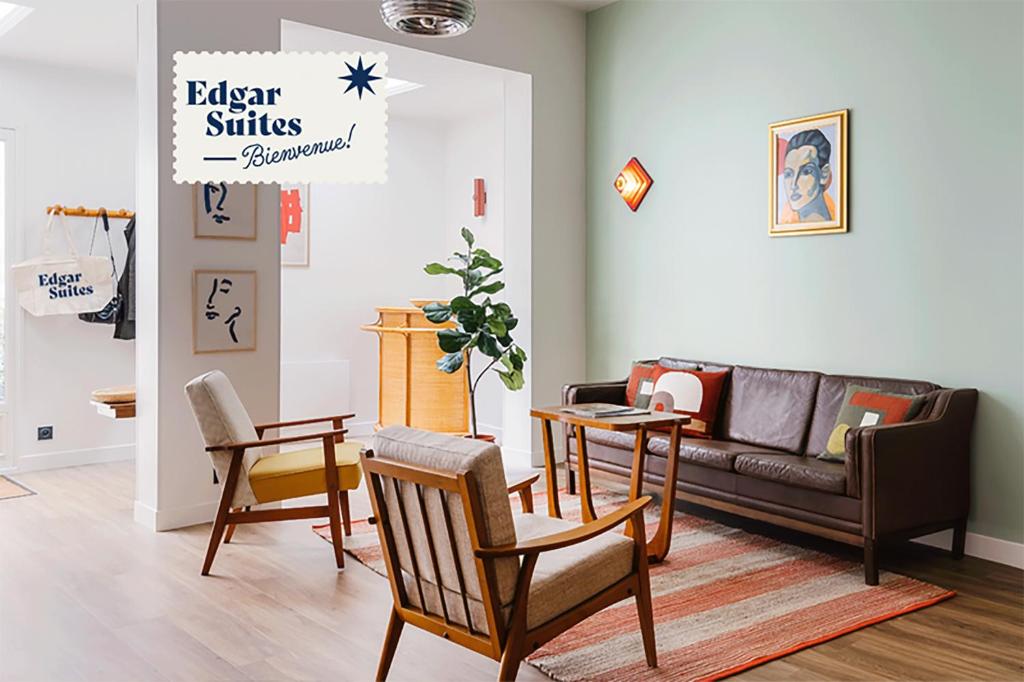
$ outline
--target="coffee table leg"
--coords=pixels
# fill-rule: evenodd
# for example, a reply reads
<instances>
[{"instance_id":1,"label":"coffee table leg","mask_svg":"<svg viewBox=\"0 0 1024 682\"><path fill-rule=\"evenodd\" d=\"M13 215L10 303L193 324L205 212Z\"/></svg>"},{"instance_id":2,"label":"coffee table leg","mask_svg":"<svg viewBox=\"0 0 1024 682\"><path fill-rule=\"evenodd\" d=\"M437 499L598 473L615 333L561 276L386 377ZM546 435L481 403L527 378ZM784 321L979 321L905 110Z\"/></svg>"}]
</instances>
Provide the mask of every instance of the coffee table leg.
<instances>
[{"instance_id":1,"label":"coffee table leg","mask_svg":"<svg viewBox=\"0 0 1024 682\"><path fill-rule=\"evenodd\" d=\"M638 499L642 495L645 463L645 457L647 446L647 428L641 425L637 430L632 463L629 496L630 501ZM626 535L632 535L632 526L631 522L627 521L624 531Z\"/></svg>"},{"instance_id":2,"label":"coffee table leg","mask_svg":"<svg viewBox=\"0 0 1024 682\"><path fill-rule=\"evenodd\" d=\"M587 522L595 520L596 516L591 495L591 487L589 475L589 463L585 427L577 423L576 428L578 452L578 465L580 482L581 506L582 521Z\"/></svg>"},{"instance_id":3,"label":"coffee table leg","mask_svg":"<svg viewBox=\"0 0 1024 682\"><path fill-rule=\"evenodd\" d=\"M674 504L677 485L677 478L681 427L677 422L672 428L665 479L659 526L657 531L652 539L648 544L648 554L651 561L658 562L662 561L668 553L671 541L674 511Z\"/></svg>"},{"instance_id":4,"label":"coffee table leg","mask_svg":"<svg viewBox=\"0 0 1024 682\"><path fill-rule=\"evenodd\" d=\"M545 458L545 467L549 516L555 518L561 518L561 514L558 495L557 476L557 463L556 465L551 420L541 418L542 436Z\"/></svg>"}]
</instances>

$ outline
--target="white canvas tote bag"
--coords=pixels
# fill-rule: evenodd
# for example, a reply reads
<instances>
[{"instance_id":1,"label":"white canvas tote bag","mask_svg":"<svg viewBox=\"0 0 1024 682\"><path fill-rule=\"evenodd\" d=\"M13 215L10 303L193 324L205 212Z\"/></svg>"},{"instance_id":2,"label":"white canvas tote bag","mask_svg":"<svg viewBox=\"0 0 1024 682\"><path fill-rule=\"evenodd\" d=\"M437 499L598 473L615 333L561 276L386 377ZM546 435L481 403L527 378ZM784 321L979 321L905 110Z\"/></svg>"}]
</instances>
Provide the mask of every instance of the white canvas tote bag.
<instances>
[{"instance_id":1,"label":"white canvas tote bag","mask_svg":"<svg viewBox=\"0 0 1024 682\"><path fill-rule=\"evenodd\" d=\"M112 298L114 291L111 262L109 258L101 256L79 256L72 242L70 232L62 214L50 214L42 240L42 255L26 260L12 267L14 283L20 306L36 316L85 313L101 310ZM51 248L53 221L58 216L64 233L69 253L61 255L53 254Z\"/></svg>"}]
</instances>

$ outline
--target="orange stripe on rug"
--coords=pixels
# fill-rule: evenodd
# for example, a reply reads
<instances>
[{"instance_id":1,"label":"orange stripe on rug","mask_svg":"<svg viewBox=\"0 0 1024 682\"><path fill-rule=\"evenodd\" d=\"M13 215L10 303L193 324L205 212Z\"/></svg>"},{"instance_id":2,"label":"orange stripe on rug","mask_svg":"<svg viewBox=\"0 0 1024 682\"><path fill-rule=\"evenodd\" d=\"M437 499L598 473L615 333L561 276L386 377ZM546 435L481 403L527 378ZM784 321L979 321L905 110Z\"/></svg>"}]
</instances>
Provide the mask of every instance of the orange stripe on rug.
<instances>
[{"instance_id":1,"label":"orange stripe on rug","mask_svg":"<svg viewBox=\"0 0 1024 682\"><path fill-rule=\"evenodd\" d=\"M673 680L717 680L885 620L929 606L951 597L955 593L897 575L890 585L879 588L866 587L862 590L778 617L765 620L746 628L724 633L692 645L666 652L659 649L659 674L649 669L641 658L628 665L604 671L588 679L623 682L664 679L667 672Z\"/></svg>"},{"instance_id":2,"label":"orange stripe on rug","mask_svg":"<svg viewBox=\"0 0 1024 682\"><path fill-rule=\"evenodd\" d=\"M802 548L682 513L674 516L672 549L664 562L650 566L659 667L651 670L645 664L634 600L624 601L592 616L535 652L527 662L559 681L590 680L717 680L861 628L935 604L955 593L914 579L883 572L878 587L865 587L860 564ZM361 520L353 522L353 536L345 538L346 551L380 575L386 574L376 528ZM626 496L595 489L593 499L598 517L619 508ZM571 520L580 519L580 497L561 494L562 517ZM657 507L651 507L646 515L649 538L657 527ZM534 494L535 510L546 513L545 495ZM325 540L331 538L328 526L314 527ZM512 498L513 510L519 510L519 500Z\"/></svg>"}]
</instances>

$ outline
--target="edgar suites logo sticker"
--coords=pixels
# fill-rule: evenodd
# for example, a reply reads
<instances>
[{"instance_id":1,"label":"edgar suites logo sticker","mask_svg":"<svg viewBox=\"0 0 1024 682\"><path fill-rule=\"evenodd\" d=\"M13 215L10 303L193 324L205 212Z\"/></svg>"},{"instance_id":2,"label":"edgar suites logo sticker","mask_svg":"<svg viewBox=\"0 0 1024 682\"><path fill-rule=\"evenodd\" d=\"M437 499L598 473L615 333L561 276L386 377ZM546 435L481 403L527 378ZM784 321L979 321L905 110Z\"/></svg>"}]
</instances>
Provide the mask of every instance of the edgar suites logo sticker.
<instances>
[{"instance_id":1,"label":"edgar suites logo sticker","mask_svg":"<svg viewBox=\"0 0 1024 682\"><path fill-rule=\"evenodd\" d=\"M387 173L387 111L384 86L387 72L387 56L383 53L210 53L175 53L174 102L174 181L181 183L224 182L286 183L331 182L385 182Z\"/></svg>"}]
</instances>

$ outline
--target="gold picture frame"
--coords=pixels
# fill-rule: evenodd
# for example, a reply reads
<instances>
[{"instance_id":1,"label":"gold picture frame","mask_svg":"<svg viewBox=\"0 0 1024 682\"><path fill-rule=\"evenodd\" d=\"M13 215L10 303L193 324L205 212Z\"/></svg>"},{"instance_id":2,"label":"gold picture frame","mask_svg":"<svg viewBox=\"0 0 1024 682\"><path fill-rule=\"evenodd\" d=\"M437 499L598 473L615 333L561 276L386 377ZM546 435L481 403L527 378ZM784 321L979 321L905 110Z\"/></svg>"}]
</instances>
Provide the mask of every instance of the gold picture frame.
<instances>
[{"instance_id":1,"label":"gold picture frame","mask_svg":"<svg viewBox=\"0 0 1024 682\"><path fill-rule=\"evenodd\" d=\"M769 236L775 236L844 233L848 231L848 108L769 124ZM798 137L798 147L791 147L790 141ZM786 202L780 206L780 197Z\"/></svg>"}]
</instances>

